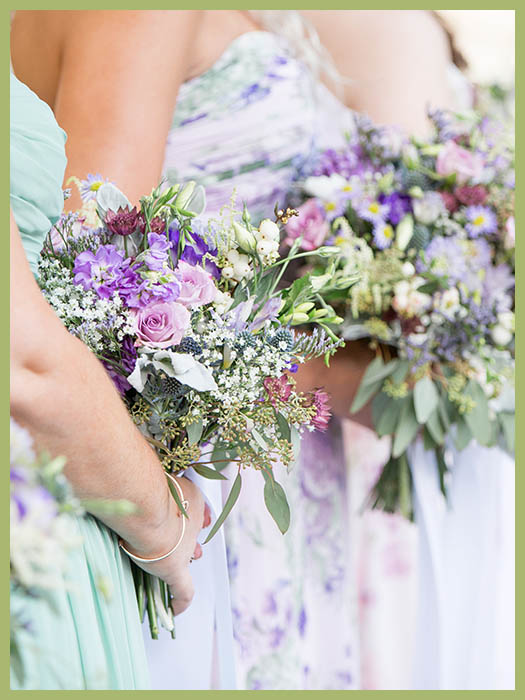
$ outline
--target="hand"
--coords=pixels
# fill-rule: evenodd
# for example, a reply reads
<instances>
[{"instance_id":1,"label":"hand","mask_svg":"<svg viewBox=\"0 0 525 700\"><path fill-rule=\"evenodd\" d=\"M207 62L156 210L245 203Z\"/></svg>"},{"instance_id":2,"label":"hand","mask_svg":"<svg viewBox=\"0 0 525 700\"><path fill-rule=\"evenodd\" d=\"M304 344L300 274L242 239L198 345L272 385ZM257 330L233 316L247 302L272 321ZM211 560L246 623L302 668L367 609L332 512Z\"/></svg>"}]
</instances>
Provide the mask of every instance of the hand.
<instances>
[{"instance_id":1,"label":"hand","mask_svg":"<svg viewBox=\"0 0 525 700\"><path fill-rule=\"evenodd\" d=\"M185 476L178 480L185 498L188 502L186 525L183 540L173 554L161 561L148 563L136 562L143 570L164 580L168 584L173 597L171 606L175 615L181 614L190 604L194 594L194 589L190 571L190 560L202 557L202 548L197 542L197 537L201 529L208 526L212 520L209 508L205 503L200 489ZM163 550L168 551L177 541L182 530L182 514L171 497L172 506L165 530L163 541L172 543ZM130 551L144 557L157 556L164 552L138 552L135 548Z\"/></svg>"},{"instance_id":2,"label":"hand","mask_svg":"<svg viewBox=\"0 0 525 700\"><path fill-rule=\"evenodd\" d=\"M333 413L340 418L350 419L373 430L370 401L357 414L351 414L350 409L363 375L370 362L374 357L374 353L368 347L367 343L362 341L347 341L345 347L338 350L334 356L330 358L330 367L326 367L322 357L308 362L301 366L296 374L297 386L300 391L308 391L321 386L330 394Z\"/></svg>"}]
</instances>

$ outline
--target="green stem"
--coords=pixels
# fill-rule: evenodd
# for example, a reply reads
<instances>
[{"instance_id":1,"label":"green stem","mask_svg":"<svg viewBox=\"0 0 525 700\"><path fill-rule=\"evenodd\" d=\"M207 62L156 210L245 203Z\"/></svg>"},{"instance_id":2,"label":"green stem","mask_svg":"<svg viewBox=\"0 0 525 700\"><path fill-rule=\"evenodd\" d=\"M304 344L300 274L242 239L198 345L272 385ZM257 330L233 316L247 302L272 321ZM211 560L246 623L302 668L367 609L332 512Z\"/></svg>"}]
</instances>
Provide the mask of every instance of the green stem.
<instances>
[{"instance_id":1,"label":"green stem","mask_svg":"<svg viewBox=\"0 0 525 700\"><path fill-rule=\"evenodd\" d=\"M145 573L144 578L147 603L147 608L150 631L152 639L157 640L158 638L158 623L156 609L153 594L152 583L152 579L151 575Z\"/></svg>"}]
</instances>

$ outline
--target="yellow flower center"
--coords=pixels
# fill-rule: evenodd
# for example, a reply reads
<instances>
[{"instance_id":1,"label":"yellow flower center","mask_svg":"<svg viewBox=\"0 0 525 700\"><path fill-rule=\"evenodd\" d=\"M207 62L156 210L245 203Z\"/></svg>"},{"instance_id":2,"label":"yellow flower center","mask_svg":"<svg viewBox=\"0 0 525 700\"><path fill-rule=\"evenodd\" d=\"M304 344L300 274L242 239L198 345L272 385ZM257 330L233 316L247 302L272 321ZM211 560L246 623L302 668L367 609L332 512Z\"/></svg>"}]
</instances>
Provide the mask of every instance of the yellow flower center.
<instances>
[{"instance_id":1,"label":"yellow flower center","mask_svg":"<svg viewBox=\"0 0 525 700\"><path fill-rule=\"evenodd\" d=\"M103 182L102 181L98 181L91 184L89 189L94 192L98 191L98 189L102 186Z\"/></svg>"},{"instance_id":2,"label":"yellow flower center","mask_svg":"<svg viewBox=\"0 0 525 700\"><path fill-rule=\"evenodd\" d=\"M374 202L370 204L368 208L370 212L374 214L378 213L379 209L379 204L376 202Z\"/></svg>"},{"instance_id":3,"label":"yellow flower center","mask_svg":"<svg viewBox=\"0 0 525 700\"><path fill-rule=\"evenodd\" d=\"M393 230L392 226L388 225L384 227L383 234L385 237L385 238L389 239L393 238L394 234L394 230Z\"/></svg>"},{"instance_id":4,"label":"yellow flower center","mask_svg":"<svg viewBox=\"0 0 525 700\"><path fill-rule=\"evenodd\" d=\"M344 186L343 189L344 192L351 192L353 190L353 186L349 184L348 184Z\"/></svg>"},{"instance_id":5,"label":"yellow flower center","mask_svg":"<svg viewBox=\"0 0 525 700\"><path fill-rule=\"evenodd\" d=\"M484 222L485 218L483 215L479 215L474 219L472 223L476 226L481 226Z\"/></svg>"},{"instance_id":6,"label":"yellow flower center","mask_svg":"<svg viewBox=\"0 0 525 700\"><path fill-rule=\"evenodd\" d=\"M325 203L325 210L328 211L333 211L336 207L336 206L335 202L329 202Z\"/></svg>"}]
</instances>

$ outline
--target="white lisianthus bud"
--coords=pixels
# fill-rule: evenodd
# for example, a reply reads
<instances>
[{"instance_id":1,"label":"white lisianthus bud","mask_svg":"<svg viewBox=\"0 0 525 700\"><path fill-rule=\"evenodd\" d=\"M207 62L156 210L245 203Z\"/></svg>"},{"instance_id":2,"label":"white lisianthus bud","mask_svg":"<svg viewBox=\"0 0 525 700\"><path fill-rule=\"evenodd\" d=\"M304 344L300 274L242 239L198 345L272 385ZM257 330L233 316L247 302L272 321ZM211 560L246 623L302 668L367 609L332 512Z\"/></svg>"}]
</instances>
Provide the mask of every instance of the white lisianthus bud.
<instances>
[{"instance_id":1,"label":"white lisianthus bud","mask_svg":"<svg viewBox=\"0 0 525 700\"><path fill-rule=\"evenodd\" d=\"M222 269L222 277L226 279L233 279L235 273L234 272L234 268L230 265L223 268Z\"/></svg>"},{"instance_id":2,"label":"white lisianthus bud","mask_svg":"<svg viewBox=\"0 0 525 700\"><path fill-rule=\"evenodd\" d=\"M243 226L236 222L234 222L233 225L236 240L240 248L247 252L254 252L256 244L256 239L253 233Z\"/></svg>"},{"instance_id":3,"label":"white lisianthus bud","mask_svg":"<svg viewBox=\"0 0 525 700\"><path fill-rule=\"evenodd\" d=\"M511 342L513 335L510 330L509 330L502 325L498 324L491 329L491 335L493 340L496 345L502 346L506 346Z\"/></svg>"},{"instance_id":4,"label":"white lisianthus bud","mask_svg":"<svg viewBox=\"0 0 525 700\"><path fill-rule=\"evenodd\" d=\"M196 186L196 181L190 181L181 188L176 197L175 202L175 206L180 210L184 210L190 201Z\"/></svg>"},{"instance_id":5,"label":"white lisianthus bud","mask_svg":"<svg viewBox=\"0 0 525 700\"><path fill-rule=\"evenodd\" d=\"M406 214L400 221L396 228L395 243L396 247L400 250L405 250L412 238L414 226L413 218L410 214Z\"/></svg>"},{"instance_id":6,"label":"white lisianthus bud","mask_svg":"<svg viewBox=\"0 0 525 700\"><path fill-rule=\"evenodd\" d=\"M280 237L280 230L278 225L274 222L269 219L264 219L261 223L259 227L259 231L257 237L259 241L264 240L279 241Z\"/></svg>"}]
</instances>

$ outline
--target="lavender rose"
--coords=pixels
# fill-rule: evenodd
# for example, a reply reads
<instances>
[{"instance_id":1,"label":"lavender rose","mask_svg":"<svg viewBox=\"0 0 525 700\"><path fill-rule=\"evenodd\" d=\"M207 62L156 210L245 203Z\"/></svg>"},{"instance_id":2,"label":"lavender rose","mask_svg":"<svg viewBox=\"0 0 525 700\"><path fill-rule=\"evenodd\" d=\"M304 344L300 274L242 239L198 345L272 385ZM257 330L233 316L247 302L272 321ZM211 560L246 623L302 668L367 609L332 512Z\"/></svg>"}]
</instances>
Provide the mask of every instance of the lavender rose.
<instances>
[{"instance_id":1,"label":"lavender rose","mask_svg":"<svg viewBox=\"0 0 525 700\"><path fill-rule=\"evenodd\" d=\"M462 185L471 180L479 180L482 174L484 165L483 159L480 154L474 153L465 149L460 146L453 140L449 140L444 145L437 157L436 166L436 170L439 175L446 176L456 173L456 181L458 185Z\"/></svg>"},{"instance_id":2,"label":"lavender rose","mask_svg":"<svg viewBox=\"0 0 525 700\"><path fill-rule=\"evenodd\" d=\"M175 276L180 286L180 292L178 298L178 302L189 308L193 308L213 302L217 295L217 289L210 274L199 266L193 266L180 259L175 272Z\"/></svg>"},{"instance_id":3,"label":"lavender rose","mask_svg":"<svg viewBox=\"0 0 525 700\"><path fill-rule=\"evenodd\" d=\"M329 227L322 210L315 199L309 199L297 209L299 215L289 220L286 226L286 230L287 236L284 242L290 246L293 244L294 240L302 236L301 249L309 251L318 248L326 238L329 232Z\"/></svg>"},{"instance_id":4,"label":"lavender rose","mask_svg":"<svg viewBox=\"0 0 525 700\"><path fill-rule=\"evenodd\" d=\"M180 343L190 323L190 313L182 304L175 302L168 303L154 303L139 310L134 313L133 324L137 338L136 345L147 345L154 348L166 348Z\"/></svg>"}]
</instances>

